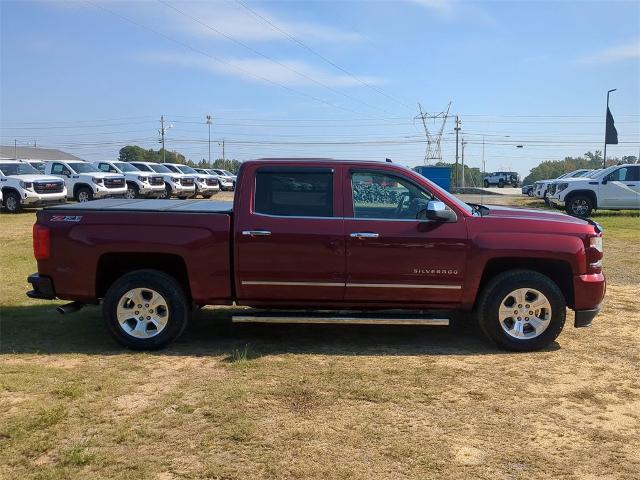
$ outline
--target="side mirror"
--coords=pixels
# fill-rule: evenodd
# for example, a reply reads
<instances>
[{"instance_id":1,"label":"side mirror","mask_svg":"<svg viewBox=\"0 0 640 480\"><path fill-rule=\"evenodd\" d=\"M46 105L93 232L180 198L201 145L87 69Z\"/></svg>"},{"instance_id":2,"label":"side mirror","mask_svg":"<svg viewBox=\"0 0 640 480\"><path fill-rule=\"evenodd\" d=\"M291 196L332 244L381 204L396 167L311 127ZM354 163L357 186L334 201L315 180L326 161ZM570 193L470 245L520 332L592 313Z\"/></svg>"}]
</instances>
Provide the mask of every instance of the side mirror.
<instances>
[{"instance_id":1,"label":"side mirror","mask_svg":"<svg viewBox=\"0 0 640 480\"><path fill-rule=\"evenodd\" d=\"M440 222L455 222L457 219L455 212L447 208L443 202L435 200L437 201L428 201L427 208L418 212L417 217L418 220L422 220Z\"/></svg>"},{"instance_id":2,"label":"side mirror","mask_svg":"<svg viewBox=\"0 0 640 480\"><path fill-rule=\"evenodd\" d=\"M606 177L604 178L603 179L601 183L603 184L603 185L608 183L608 178Z\"/></svg>"}]
</instances>

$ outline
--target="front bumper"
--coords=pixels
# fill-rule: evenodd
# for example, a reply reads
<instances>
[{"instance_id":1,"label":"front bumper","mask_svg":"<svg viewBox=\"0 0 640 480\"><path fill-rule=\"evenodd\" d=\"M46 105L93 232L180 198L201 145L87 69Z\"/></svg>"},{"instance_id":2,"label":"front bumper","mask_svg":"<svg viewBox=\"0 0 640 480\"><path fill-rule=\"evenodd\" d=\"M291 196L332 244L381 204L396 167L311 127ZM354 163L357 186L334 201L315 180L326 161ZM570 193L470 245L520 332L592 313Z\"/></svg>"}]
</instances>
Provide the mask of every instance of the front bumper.
<instances>
[{"instance_id":1,"label":"front bumper","mask_svg":"<svg viewBox=\"0 0 640 480\"><path fill-rule=\"evenodd\" d=\"M163 195L165 191L165 187L163 183L163 185L155 185L143 184L139 186L139 192L141 196L154 198Z\"/></svg>"},{"instance_id":2,"label":"front bumper","mask_svg":"<svg viewBox=\"0 0 640 480\"><path fill-rule=\"evenodd\" d=\"M34 206L34 207L50 205L62 203L66 202L67 193L65 191L61 193L51 194L34 194L28 193L23 197L21 201L22 205L27 206Z\"/></svg>"},{"instance_id":3,"label":"front bumper","mask_svg":"<svg viewBox=\"0 0 640 480\"><path fill-rule=\"evenodd\" d=\"M34 288L26 293L29 298L51 300L55 299L56 297L53 281L50 277L44 276L40 276L39 273L35 273L28 276L27 280L32 286Z\"/></svg>"},{"instance_id":4,"label":"front bumper","mask_svg":"<svg viewBox=\"0 0 640 480\"><path fill-rule=\"evenodd\" d=\"M94 199L100 199L112 197L123 197L127 192L127 187L117 188L107 188L100 185L94 187Z\"/></svg>"},{"instance_id":5,"label":"front bumper","mask_svg":"<svg viewBox=\"0 0 640 480\"><path fill-rule=\"evenodd\" d=\"M593 319L601 309L602 304L606 291L606 279L602 273L594 274L577 275L573 277L574 304L573 308L575 311L575 327L583 327L590 326Z\"/></svg>"}]
</instances>

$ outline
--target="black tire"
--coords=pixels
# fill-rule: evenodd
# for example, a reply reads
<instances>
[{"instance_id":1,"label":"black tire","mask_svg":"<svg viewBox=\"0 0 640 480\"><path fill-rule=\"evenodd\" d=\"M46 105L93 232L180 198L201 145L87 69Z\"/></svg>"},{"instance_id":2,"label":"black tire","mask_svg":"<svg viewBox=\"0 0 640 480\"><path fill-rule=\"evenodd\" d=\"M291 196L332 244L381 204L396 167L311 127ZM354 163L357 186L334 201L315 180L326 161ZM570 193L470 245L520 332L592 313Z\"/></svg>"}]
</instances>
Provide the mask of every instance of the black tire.
<instances>
[{"instance_id":1,"label":"black tire","mask_svg":"<svg viewBox=\"0 0 640 480\"><path fill-rule=\"evenodd\" d=\"M201 196L205 199L210 199L213 195L213 193L207 193L209 194L204 194Z\"/></svg>"},{"instance_id":2,"label":"black tire","mask_svg":"<svg viewBox=\"0 0 640 480\"><path fill-rule=\"evenodd\" d=\"M577 194L576 195L572 195L565 199L565 211L570 215L582 218L590 217L594 207L592 200L588 195Z\"/></svg>"},{"instance_id":3,"label":"black tire","mask_svg":"<svg viewBox=\"0 0 640 480\"><path fill-rule=\"evenodd\" d=\"M180 336L189 322L191 311L191 302L178 282L171 276L155 270L139 270L128 273L116 280L105 295L103 305L103 315L110 332L117 342L128 348L136 350L155 350L165 347ZM138 338L126 332L118 321L117 310L120 302L124 301L123 297L130 291L137 288L153 290L162 296L166 304L167 308L165 312L167 316L166 324L160 332L148 338Z\"/></svg>"},{"instance_id":4,"label":"black tire","mask_svg":"<svg viewBox=\"0 0 640 480\"><path fill-rule=\"evenodd\" d=\"M165 188L164 192L160 195L157 197L160 199L171 199L172 194L172 190L169 184L165 184Z\"/></svg>"},{"instance_id":5,"label":"black tire","mask_svg":"<svg viewBox=\"0 0 640 480\"><path fill-rule=\"evenodd\" d=\"M534 190L532 189L530 189L527 193L528 196L530 197L534 197Z\"/></svg>"},{"instance_id":6,"label":"black tire","mask_svg":"<svg viewBox=\"0 0 640 480\"><path fill-rule=\"evenodd\" d=\"M4 199L3 202L6 210L10 213L20 213L22 210L21 200L20 196L17 192L9 190L3 194Z\"/></svg>"},{"instance_id":7,"label":"black tire","mask_svg":"<svg viewBox=\"0 0 640 480\"><path fill-rule=\"evenodd\" d=\"M75 195L75 200L80 203L93 200L94 198L94 194L92 189L88 187L81 187L76 190Z\"/></svg>"},{"instance_id":8,"label":"black tire","mask_svg":"<svg viewBox=\"0 0 640 480\"><path fill-rule=\"evenodd\" d=\"M489 188L490 185L488 181L486 180L484 180L484 186L485 188Z\"/></svg>"},{"instance_id":9,"label":"black tire","mask_svg":"<svg viewBox=\"0 0 640 480\"><path fill-rule=\"evenodd\" d=\"M503 180L499 180L498 184L498 188L504 188L504 184L505 185Z\"/></svg>"},{"instance_id":10,"label":"black tire","mask_svg":"<svg viewBox=\"0 0 640 480\"><path fill-rule=\"evenodd\" d=\"M135 199L140 197L139 189L137 185L133 183L128 183L127 186L127 193L125 193L124 198L131 199Z\"/></svg>"},{"instance_id":11,"label":"black tire","mask_svg":"<svg viewBox=\"0 0 640 480\"><path fill-rule=\"evenodd\" d=\"M558 337L564 326L566 315L566 301L557 284L548 277L535 271L527 270L511 270L495 276L483 289L478 302L476 311L479 324L484 334L501 348L514 351L534 351L547 347ZM499 319L499 309L504 299L512 292L521 288L527 288L534 289L543 294L549 302L551 309L549 323L545 330L537 336L530 338L516 338L508 334L503 328Z\"/></svg>"}]
</instances>

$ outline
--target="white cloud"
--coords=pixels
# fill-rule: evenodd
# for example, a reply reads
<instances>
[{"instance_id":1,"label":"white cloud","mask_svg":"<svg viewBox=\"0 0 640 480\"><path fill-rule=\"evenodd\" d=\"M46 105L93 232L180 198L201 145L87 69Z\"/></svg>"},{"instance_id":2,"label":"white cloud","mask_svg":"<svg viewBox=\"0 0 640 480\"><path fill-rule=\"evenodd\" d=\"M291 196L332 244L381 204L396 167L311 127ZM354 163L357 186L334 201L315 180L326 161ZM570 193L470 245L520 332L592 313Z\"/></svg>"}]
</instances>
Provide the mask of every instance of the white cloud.
<instances>
[{"instance_id":1,"label":"white cloud","mask_svg":"<svg viewBox=\"0 0 640 480\"><path fill-rule=\"evenodd\" d=\"M594 65L628 60L639 59L640 57L640 40L636 40L631 42L600 50L578 58L575 62L582 65Z\"/></svg>"},{"instance_id":2,"label":"white cloud","mask_svg":"<svg viewBox=\"0 0 640 480\"><path fill-rule=\"evenodd\" d=\"M170 18L174 28L188 34L204 37L217 37L221 35L212 29L216 29L239 40L260 41L280 40L287 37L271 25L236 3L220 2L171 2L175 7L191 17L197 18L201 24L164 5L156 4ZM251 3L250 8L279 28L305 41L339 43L360 41L364 38L361 34L345 31L329 26L301 21L287 20L260 9ZM208 29L205 25L212 27Z\"/></svg>"},{"instance_id":3,"label":"white cloud","mask_svg":"<svg viewBox=\"0 0 640 480\"><path fill-rule=\"evenodd\" d=\"M173 53L147 53L136 57L143 61L157 63L164 63L187 68L203 70L217 74L224 74L238 77L257 82L274 82L288 86L319 86L308 78L313 78L318 82L331 87L350 87L362 85L360 81L348 75L341 75L332 73L305 62L296 60L280 60L276 63L266 59L258 58L227 58L224 63L202 56ZM380 78L371 77L359 77L370 84L381 84L385 82Z\"/></svg>"}]
</instances>

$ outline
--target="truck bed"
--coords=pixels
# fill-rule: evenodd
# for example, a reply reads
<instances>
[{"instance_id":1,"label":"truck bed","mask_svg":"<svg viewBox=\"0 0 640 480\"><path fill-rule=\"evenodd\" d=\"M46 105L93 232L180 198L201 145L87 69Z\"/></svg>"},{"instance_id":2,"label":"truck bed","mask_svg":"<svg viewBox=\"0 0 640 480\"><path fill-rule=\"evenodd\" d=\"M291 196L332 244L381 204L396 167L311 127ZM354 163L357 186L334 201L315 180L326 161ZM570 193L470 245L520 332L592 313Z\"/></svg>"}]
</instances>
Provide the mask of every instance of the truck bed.
<instances>
[{"instance_id":1,"label":"truck bed","mask_svg":"<svg viewBox=\"0 0 640 480\"><path fill-rule=\"evenodd\" d=\"M214 213L231 214L233 210L233 202L227 201L214 201L206 199L180 200L146 199L103 199L82 203L78 203L59 205L48 207L44 210L51 211L99 211L148 212L195 213Z\"/></svg>"}]
</instances>

